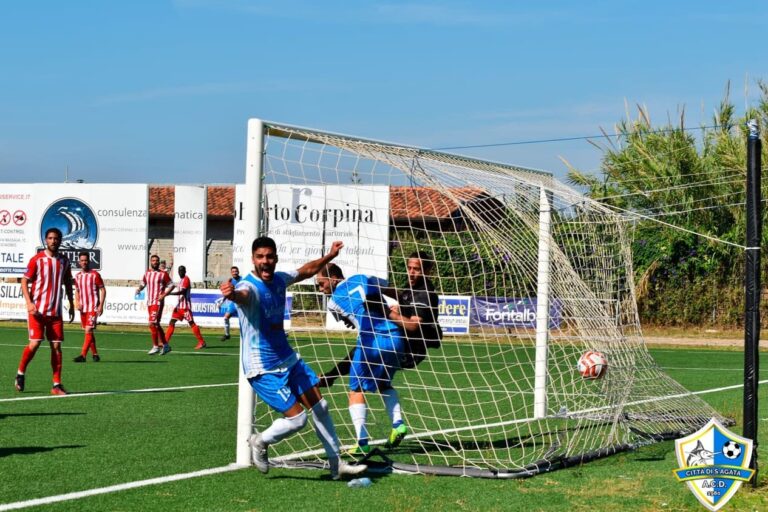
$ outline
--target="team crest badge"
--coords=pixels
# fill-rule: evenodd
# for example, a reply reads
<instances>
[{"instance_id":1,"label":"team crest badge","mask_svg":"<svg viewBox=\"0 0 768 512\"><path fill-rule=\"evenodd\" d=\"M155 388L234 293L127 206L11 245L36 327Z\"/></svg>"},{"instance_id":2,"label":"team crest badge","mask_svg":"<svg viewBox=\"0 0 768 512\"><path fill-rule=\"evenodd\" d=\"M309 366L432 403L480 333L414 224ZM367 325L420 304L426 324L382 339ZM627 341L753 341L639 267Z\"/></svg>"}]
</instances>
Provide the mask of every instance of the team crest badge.
<instances>
[{"instance_id":1,"label":"team crest badge","mask_svg":"<svg viewBox=\"0 0 768 512\"><path fill-rule=\"evenodd\" d=\"M717 511L730 500L743 483L750 480L754 472L749 466L752 456L753 444L752 440L736 435L725 428L717 419L713 418L703 428L692 434L675 442L675 452L680 467L673 471L678 481L685 482L698 501L711 511Z\"/></svg>"}]
</instances>

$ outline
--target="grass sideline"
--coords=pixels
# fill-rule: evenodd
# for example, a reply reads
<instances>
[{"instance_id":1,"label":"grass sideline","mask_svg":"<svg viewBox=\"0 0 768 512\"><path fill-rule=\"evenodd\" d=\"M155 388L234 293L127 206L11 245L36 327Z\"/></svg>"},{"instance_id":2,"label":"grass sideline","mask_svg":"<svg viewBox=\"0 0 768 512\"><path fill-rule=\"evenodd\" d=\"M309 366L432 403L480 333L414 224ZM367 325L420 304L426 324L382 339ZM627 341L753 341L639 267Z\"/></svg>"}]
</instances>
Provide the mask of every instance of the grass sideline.
<instances>
[{"instance_id":1,"label":"grass sideline","mask_svg":"<svg viewBox=\"0 0 768 512\"><path fill-rule=\"evenodd\" d=\"M234 340L219 343L220 330L204 331L210 348L203 352L191 350L196 341L184 326L176 330L173 352L165 357L147 357L148 335L143 329L110 326L97 332L102 363L72 364L82 342L82 330L68 326L64 351L64 384L77 393L103 393L68 397L49 397L50 371L47 346L42 348L28 370L27 391L19 396L12 388L12 379L26 336L25 325L0 325L0 471L6 483L0 487L0 506L14 502L226 466L233 461L238 348ZM386 510L617 510L703 510L685 485L676 481L671 472L677 465L670 441L573 468L516 481L401 475L374 476L372 488L352 490L317 471L273 469L265 476L250 468L79 499L26 510L274 510L278 509L347 510L371 504ZM740 384L743 364L741 353L713 348L668 347L651 350L658 363L687 388L698 391ZM763 485L755 489L743 487L723 510L768 510L768 493ZM737 419L736 433L741 431L741 389L702 395L716 409ZM760 418L766 418L764 387L760 389ZM759 442L765 447L768 436L761 429Z\"/></svg>"}]
</instances>

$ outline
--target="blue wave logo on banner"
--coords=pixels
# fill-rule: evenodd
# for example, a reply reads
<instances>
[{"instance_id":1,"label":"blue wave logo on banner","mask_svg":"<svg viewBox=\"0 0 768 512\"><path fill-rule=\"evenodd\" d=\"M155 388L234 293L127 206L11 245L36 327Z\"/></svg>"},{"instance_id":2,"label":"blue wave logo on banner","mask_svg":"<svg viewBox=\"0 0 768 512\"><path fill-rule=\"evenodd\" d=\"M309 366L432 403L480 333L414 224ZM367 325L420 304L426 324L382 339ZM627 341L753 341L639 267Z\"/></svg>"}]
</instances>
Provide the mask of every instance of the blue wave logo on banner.
<instances>
[{"instance_id":1,"label":"blue wave logo on banner","mask_svg":"<svg viewBox=\"0 0 768 512\"><path fill-rule=\"evenodd\" d=\"M101 257L101 250L96 247L99 233L98 221L91 207L82 200L75 198L62 198L49 205L43 214L40 226L40 239L44 249L45 245L45 233L48 229L57 228L62 232L62 241L59 249L70 261L73 268L77 268L78 254L82 251L86 251L90 254L91 267L100 271L102 266Z\"/></svg>"}]
</instances>

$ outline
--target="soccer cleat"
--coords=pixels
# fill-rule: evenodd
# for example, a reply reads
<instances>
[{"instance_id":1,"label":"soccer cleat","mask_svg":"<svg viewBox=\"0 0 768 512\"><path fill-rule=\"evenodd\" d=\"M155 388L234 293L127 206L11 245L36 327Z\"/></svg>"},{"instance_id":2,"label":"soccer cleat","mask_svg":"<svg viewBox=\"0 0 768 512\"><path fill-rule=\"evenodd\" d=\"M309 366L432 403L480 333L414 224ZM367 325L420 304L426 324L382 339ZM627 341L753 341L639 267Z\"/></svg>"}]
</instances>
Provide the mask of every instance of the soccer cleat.
<instances>
[{"instance_id":1,"label":"soccer cleat","mask_svg":"<svg viewBox=\"0 0 768 512\"><path fill-rule=\"evenodd\" d=\"M199 350L207 347L207 344L204 342L198 342L198 343L194 348L194 350Z\"/></svg>"},{"instance_id":2,"label":"soccer cleat","mask_svg":"<svg viewBox=\"0 0 768 512\"><path fill-rule=\"evenodd\" d=\"M92 357L93 362L100 362L100 356L96 354L95 353Z\"/></svg>"},{"instance_id":3,"label":"soccer cleat","mask_svg":"<svg viewBox=\"0 0 768 512\"><path fill-rule=\"evenodd\" d=\"M80 363L86 362L86 358L82 355L79 355L73 359L73 362Z\"/></svg>"},{"instance_id":4,"label":"soccer cleat","mask_svg":"<svg viewBox=\"0 0 768 512\"><path fill-rule=\"evenodd\" d=\"M344 476L356 476L365 472L369 468L364 464L350 464L339 458L329 459L330 470L332 479L337 480Z\"/></svg>"},{"instance_id":5,"label":"soccer cleat","mask_svg":"<svg viewBox=\"0 0 768 512\"><path fill-rule=\"evenodd\" d=\"M350 449L345 453L348 455L355 458L363 458L367 456L370 452L371 448L368 444L362 445L357 444Z\"/></svg>"},{"instance_id":6,"label":"soccer cleat","mask_svg":"<svg viewBox=\"0 0 768 512\"><path fill-rule=\"evenodd\" d=\"M68 394L60 382L59 384L54 384L51 390L51 394L54 395L58 395L62 396Z\"/></svg>"},{"instance_id":7,"label":"soccer cleat","mask_svg":"<svg viewBox=\"0 0 768 512\"><path fill-rule=\"evenodd\" d=\"M149 352L148 350L148 355L155 355L161 352L161 347L157 346L153 346L153 347Z\"/></svg>"},{"instance_id":8,"label":"soccer cleat","mask_svg":"<svg viewBox=\"0 0 768 512\"><path fill-rule=\"evenodd\" d=\"M220 341L224 342L230 339L230 336L228 335L223 335L220 339Z\"/></svg>"},{"instance_id":9,"label":"soccer cleat","mask_svg":"<svg viewBox=\"0 0 768 512\"><path fill-rule=\"evenodd\" d=\"M387 442L386 445L387 448L394 448L398 446L407 435L407 428L405 424L401 424L397 427L392 429Z\"/></svg>"},{"instance_id":10,"label":"soccer cleat","mask_svg":"<svg viewBox=\"0 0 768 512\"><path fill-rule=\"evenodd\" d=\"M168 344L164 344L161 351L161 355L165 355L169 353L172 349L170 345Z\"/></svg>"},{"instance_id":11,"label":"soccer cleat","mask_svg":"<svg viewBox=\"0 0 768 512\"><path fill-rule=\"evenodd\" d=\"M251 448L252 461L259 471L265 474L269 472L269 466L268 453L267 451L268 445L264 443L260 434L252 434L249 439L249 444Z\"/></svg>"},{"instance_id":12,"label":"soccer cleat","mask_svg":"<svg viewBox=\"0 0 768 512\"><path fill-rule=\"evenodd\" d=\"M25 383L25 376L22 374L17 374L15 378L15 388L18 392L22 392L24 391Z\"/></svg>"}]
</instances>

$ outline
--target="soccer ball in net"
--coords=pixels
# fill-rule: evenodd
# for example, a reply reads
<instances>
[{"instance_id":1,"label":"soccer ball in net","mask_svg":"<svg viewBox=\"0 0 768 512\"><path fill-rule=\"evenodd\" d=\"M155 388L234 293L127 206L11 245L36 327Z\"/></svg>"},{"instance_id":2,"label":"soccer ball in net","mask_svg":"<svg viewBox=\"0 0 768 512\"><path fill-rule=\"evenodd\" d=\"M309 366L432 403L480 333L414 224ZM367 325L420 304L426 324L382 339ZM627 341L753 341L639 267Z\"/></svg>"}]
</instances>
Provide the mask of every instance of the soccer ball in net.
<instances>
[{"instance_id":1,"label":"soccer ball in net","mask_svg":"<svg viewBox=\"0 0 768 512\"><path fill-rule=\"evenodd\" d=\"M725 457L729 459L737 459L741 454L742 450L741 445L733 441L728 441L723 444L722 452Z\"/></svg>"},{"instance_id":2,"label":"soccer ball in net","mask_svg":"<svg viewBox=\"0 0 768 512\"><path fill-rule=\"evenodd\" d=\"M590 350L581 355L578 361L578 371L584 379L601 379L605 374L608 367L608 363L605 355L600 352Z\"/></svg>"}]
</instances>

